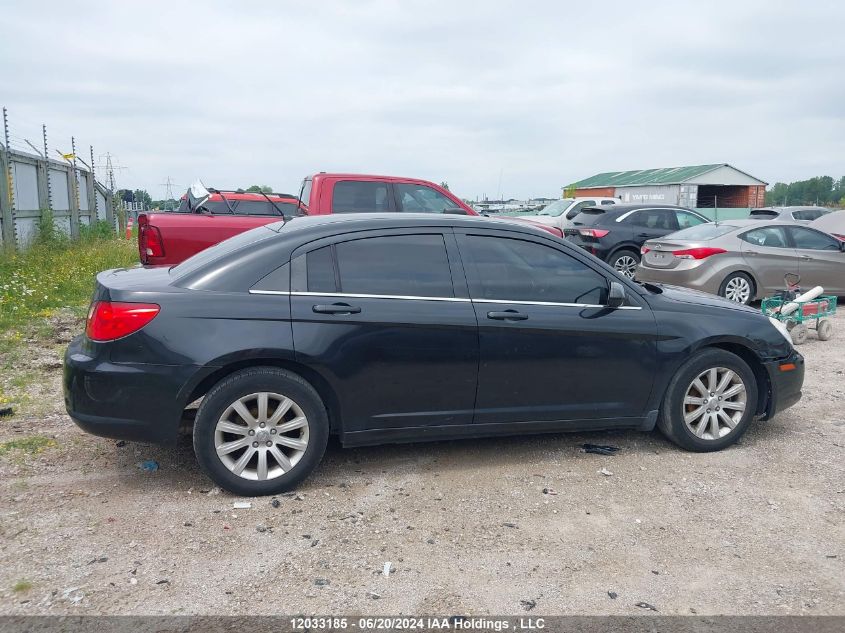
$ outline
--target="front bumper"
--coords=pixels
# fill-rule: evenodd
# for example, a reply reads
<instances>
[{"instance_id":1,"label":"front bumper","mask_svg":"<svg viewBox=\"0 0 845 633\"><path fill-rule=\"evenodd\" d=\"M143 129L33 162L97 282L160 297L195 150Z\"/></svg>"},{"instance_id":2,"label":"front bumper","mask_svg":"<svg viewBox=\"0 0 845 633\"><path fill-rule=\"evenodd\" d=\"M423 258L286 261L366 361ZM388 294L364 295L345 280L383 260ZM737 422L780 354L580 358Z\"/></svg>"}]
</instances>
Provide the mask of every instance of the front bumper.
<instances>
[{"instance_id":1,"label":"front bumper","mask_svg":"<svg viewBox=\"0 0 845 633\"><path fill-rule=\"evenodd\" d=\"M66 408L69 416L82 430L98 436L135 441L171 444L176 441L182 413L180 402L180 390L197 368L193 366L112 363L106 354L100 353L99 345L90 342L81 336L73 340L66 351L64 361L63 388Z\"/></svg>"},{"instance_id":2,"label":"front bumper","mask_svg":"<svg viewBox=\"0 0 845 633\"><path fill-rule=\"evenodd\" d=\"M787 358L776 361L763 363L769 377L770 391L766 409L761 419L769 419L778 413L796 404L801 398L805 371L804 358L799 352L794 350Z\"/></svg>"}]
</instances>

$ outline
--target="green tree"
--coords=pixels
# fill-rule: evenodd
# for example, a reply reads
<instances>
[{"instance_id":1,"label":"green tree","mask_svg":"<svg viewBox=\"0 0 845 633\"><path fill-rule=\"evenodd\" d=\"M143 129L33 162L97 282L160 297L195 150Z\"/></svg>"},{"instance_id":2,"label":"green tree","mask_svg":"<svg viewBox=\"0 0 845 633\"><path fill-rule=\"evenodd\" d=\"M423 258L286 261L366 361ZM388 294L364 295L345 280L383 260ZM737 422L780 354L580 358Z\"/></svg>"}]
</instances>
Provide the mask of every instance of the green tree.
<instances>
[{"instance_id":1,"label":"green tree","mask_svg":"<svg viewBox=\"0 0 845 633\"><path fill-rule=\"evenodd\" d=\"M246 192L261 193L259 192L269 193L273 192L273 188L271 186L263 185L252 185L245 189Z\"/></svg>"},{"instance_id":2,"label":"green tree","mask_svg":"<svg viewBox=\"0 0 845 633\"><path fill-rule=\"evenodd\" d=\"M766 204L771 206L790 205L832 205L837 203L845 193L845 176L836 181L831 176L822 176L800 181L795 181L788 184L781 182L775 183L766 193Z\"/></svg>"},{"instance_id":3,"label":"green tree","mask_svg":"<svg viewBox=\"0 0 845 633\"><path fill-rule=\"evenodd\" d=\"M149 208L152 204L153 200L147 191L142 189L138 189L133 192L134 200L136 202L142 202L145 208Z\"/></svg>"},{"instance_id":4,"label":"green tree","mask_svg":"<svg viewBox=\"0 0 845 633\"><path fill-rule=\"evenodd\" d=\"M449 189L449 187L448 182L444 181L443 180L440 184L440 186L444 189L448 191Z\"/></svg>"},{"instance_id":5,"label":"green tree","mask_svg":"<svg viewBox=\"0 0 845 633\"><path fill-rule=\"evenodd\" d=\"M564 188L563 195L564 198L574 198L576 191L576 184L571 184Z\"/></svg>"}]
</instances>

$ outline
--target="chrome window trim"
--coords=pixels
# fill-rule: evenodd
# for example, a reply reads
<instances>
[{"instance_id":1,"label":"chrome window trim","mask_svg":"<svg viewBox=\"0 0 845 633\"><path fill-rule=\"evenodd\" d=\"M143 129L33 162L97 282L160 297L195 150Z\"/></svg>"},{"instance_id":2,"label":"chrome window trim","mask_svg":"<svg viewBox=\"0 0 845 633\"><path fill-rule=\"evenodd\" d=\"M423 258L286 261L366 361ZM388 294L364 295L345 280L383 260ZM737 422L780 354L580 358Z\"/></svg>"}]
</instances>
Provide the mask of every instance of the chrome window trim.
<instances>
[{"instance_id":1,"label":"chrome window trim","mask_svg":"<svg viewBox=\"0 0 845 633\"><path fill-rule=\"evenodd\" d=\"M455 297L438 297L416 296L344 293L333 293L298 291L294 292L250 289L249 294L280 295L346 298L391 299L469 303L468 302L488 304L498 303L507 304L566 307L587 308L607 308L607 306L598 304L551 302L498 299L475 299ZM624 310L642 310L641 306L622 306L613 309Z\"/></svg>"}]
</instances>

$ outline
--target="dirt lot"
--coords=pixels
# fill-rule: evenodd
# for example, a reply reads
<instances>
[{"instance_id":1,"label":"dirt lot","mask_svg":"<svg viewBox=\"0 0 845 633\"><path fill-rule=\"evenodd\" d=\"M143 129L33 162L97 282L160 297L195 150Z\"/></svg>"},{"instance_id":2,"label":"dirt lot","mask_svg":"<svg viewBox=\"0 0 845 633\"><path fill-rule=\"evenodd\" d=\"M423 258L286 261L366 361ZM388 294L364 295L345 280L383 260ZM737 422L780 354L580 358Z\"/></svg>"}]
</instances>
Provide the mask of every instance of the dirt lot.
<instances>
[{"instance_id":1,"label":"dirt lot","mask_svg":"<svg viewBox=\"0 0 845 633\"><path fill-rule=\"evenodd\" d=\"M83 435L63 413L57 359L69 324L57 323L47 345L37 341L1 380L26 376L29 399L15 417L0 419L0 443L19 442L0 454L0 612L20 614L353 613L476 614L648 614L638 603L649 603L662 614L845 614L845 317L837 318L838 339L825 343L812 339L800 349L808 359L803 402L769 422L755 424L739 445L720 453L698 455L680 451L657 434L623 432L464 441L345 450L331 443L323 464L296 496L253 499L251 509L232 509L238 499L213 488L197 467L188 442L174 449L116 442ZM578 452L582 442L612 443L622 450L611 457ZM160 469L150 473L138 465L155 459Z\"/></svg>"}]
</instances>

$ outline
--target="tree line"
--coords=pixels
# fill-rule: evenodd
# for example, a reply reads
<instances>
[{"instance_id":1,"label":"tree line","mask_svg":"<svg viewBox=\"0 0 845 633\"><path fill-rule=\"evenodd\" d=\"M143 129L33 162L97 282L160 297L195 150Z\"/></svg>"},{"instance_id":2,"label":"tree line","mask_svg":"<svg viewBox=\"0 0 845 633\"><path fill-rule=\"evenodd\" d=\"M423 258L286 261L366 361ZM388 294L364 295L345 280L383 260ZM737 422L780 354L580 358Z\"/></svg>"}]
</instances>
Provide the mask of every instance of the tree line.
<instances>
[{"instance_id":1,"label":"tree line","mask_svg":"<svg viewBox=\"0 0 845 633\"><path fill-rule=\"evenodd\" d=\"M784 206L807 205L834 206L845 207L845 175L837 180L829 176L822 176L799 181L795 181L788 184L780 182L774 184L766 193L765 201L767 206Z\"/></svg>"}]
</instances>

